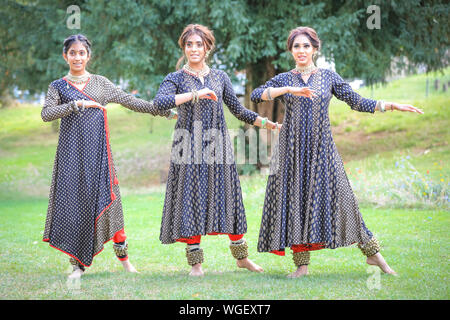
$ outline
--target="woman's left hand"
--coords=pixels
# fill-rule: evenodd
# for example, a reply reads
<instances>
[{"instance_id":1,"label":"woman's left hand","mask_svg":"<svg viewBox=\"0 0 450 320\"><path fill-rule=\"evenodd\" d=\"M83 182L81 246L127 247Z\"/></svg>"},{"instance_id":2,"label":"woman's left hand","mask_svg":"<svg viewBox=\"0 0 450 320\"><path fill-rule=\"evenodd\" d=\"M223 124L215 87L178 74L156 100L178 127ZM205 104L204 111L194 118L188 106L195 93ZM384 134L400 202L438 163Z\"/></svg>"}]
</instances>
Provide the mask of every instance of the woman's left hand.
<instances>
[{"instance_id":1,"label":"woman's left hand","mask_svg":"<svg viewBox=\"0 0 450 320\"><path fill-rule=\"evenodd\" d=\"M394 102L391 103L392 112L394 110L396 110L404 112L415 112L421 114L425 113L422 110L411 105L405 104L392 103Z\"/></svg>"},{"instance_id":2,"label":"woman's left hand","mask_svg":"<svg viewBox=\"0 0 450 320\"><path fill-rule=\"evenodd\" d=\"M199 99L209 99L213 100L217 102L218 100L216 93L212 90L208 88L205 88L198 91L198 95Z\"/></svg>"}]
</instances>

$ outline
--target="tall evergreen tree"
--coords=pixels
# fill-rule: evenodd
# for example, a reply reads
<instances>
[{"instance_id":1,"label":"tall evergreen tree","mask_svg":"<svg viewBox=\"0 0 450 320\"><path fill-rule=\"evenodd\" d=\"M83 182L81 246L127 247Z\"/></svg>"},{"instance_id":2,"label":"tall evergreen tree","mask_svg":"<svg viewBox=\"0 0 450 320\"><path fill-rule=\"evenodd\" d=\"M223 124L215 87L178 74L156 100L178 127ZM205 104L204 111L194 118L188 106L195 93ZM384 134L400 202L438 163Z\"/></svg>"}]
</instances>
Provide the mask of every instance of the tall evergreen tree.
<instances>
[{"instance_id":1,"label":"tall evergreen tree","mask_svg":"<svg viewBox=\"0 0 450 320\"><path fill-rule=\"evenodd\" d=\"M316 29L323 44L321 55L334 62L337 70L345 78L359 77L370 83L383 81L390 69L394 57L406 57L412 66L422 63L429 71L440 69L448 65L449 31L448 19L449 7L447 1L435 1L325 0L320 2L301 0L293 1L261 0L193 0L179 1L157 0L146 1L102 0L67 1L35 0L7 0L5 5L0 8L0 102L14 86L34 92L44 92L49 82L68 72L62 56L62 40L70 34L83 33L93 41L93 55L89 69L93 72L105 75L114 81L125 80L129 89L137 89L145 97L152 97L165 74L174 70L176 62L182 53L178 47L177 40L183 28L190 23L200 23L208 26L215 32L217 47L213 62L230 73L235 70L245 70L247 75L246 104L250 106L248 97L251 90L277 73L294 68L293 60L285 48L286 39L290 30L298 26L310 26ZM71 16L66 9L75 3L80 9L80 29L69 29L66 22ZM257 107L260 113L279 120L281 108L270 101ZM367 11L370 5L378 5L380 16L380 29L369 28L367 22L373 13Z\"/></svg>"}]
</instances>

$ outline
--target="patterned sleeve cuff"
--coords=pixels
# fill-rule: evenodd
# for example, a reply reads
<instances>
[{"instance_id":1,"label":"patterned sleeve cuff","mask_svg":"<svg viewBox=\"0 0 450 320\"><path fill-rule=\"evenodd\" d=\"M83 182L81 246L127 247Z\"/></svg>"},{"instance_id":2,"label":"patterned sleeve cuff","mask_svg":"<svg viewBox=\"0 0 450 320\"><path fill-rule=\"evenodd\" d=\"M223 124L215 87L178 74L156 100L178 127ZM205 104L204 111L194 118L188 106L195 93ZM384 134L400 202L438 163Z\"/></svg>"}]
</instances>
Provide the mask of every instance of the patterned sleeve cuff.
<instances>
[{"instance_id":1,"label":"patterned sleeve cuff","mask_svg":"<svg viewBox=\"0 0 450 320\"><path fill-rule=\"evenodd\" d=\"M376 109L377 103L377 101L372 99L362 98L360 102L360 105L358 111L372 113L374 113Z\"/></svg>"},{"instance_id":2,"label":"patterned sleeve cuff","mask_svg":"<svg viewBox=\"0 0 450 320\"><path fill-rule=\"evenodd\" d=\"M255 103L260 103L264 101L262 98L262 95L265 89L265 87L260 87L253 90L253 92L251 94L251 101Z\"/></svg>"},{"instance_id":3,"label":"patterned sleeve cuff","mask_svg":"<svg viewBox=\"0 0 450 320\"><path fill-rule=\"evenodd\" d=\"M247 123L251 125L253 125L259 115L256 112L246 109L244 112L239 115L238 119Z\"/></svg>"},{"instance_id":4,"label":"patterned sleeve cuff","mask_svg":"<svg viewBox=\"0 0 450 320\"><path fill-rule=\"evenodd\" d=\"M158 110L166 110L171 109L177 107L175 101L175 94L172 94L168 95L157 95L154 100L154 104Z\"/></svg>"}]
</instances>

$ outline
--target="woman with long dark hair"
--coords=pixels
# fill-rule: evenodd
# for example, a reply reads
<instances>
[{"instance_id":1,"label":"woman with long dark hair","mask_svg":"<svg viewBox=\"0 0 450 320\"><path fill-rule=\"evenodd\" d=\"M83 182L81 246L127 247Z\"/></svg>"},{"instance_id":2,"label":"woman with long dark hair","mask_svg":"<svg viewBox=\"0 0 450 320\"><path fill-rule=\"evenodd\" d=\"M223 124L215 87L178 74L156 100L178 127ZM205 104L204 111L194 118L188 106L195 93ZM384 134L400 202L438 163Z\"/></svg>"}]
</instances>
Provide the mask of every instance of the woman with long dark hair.
<instances>
[{"instance_id":1,"label":"woman with long dark hair","mask_svg":"<svg viewBox=\"0 0 450 320\"><path fill-rule=\"evenodd\" d=\"M92 262L94 256L102 251L105 243L112 239L114 251L126 270L130 272L137 272L128 259L128 244L126 239L120 192L109 141L109 133L106 107L107 103L117 103L134 111L175 118L175 112L167 110L161 112L150 102L139 99L121 90L105 77L89 73L85 68L92 55L90 42L84 35L71 35L64 41L63 56L69 67L68 75L52 82L49 86L41 116L44 121L61 120L59 138L54 165L48 208L43 240L53 247L69 255L73 270L71 277L79 277Z\"/></svg>"},{"instance_id":2,"label":"woman with long dark hair","mask_svg":"<svg viewBox=\"0 0 450 320\"><path fill-rule=\"evenodd\" d=\"M320 48L320 41L315 31L308 27L299 27L290 32L287 42L287 48L291 53L296 63L296 68L288 72L279 74L251 93L251 100L257 103L280 97L286 106L286 111L280 133L277 152L273 157L267 185L258 245L258 252L271 252L283 256L286 247L291 248L297 270L289 277L297 277L307 274L310 257L310 251L325 248L335 248L348 246L356 242L367 259L367 264L379 266L384 273L395 274L386 262L380 252L380 245L372 233L365 225L354 194L345 172L342 160L333 141L328 114L329 103L333 95L344 101L355 111L373 113L377 111L393 110L422 113L422 111L412 106L363 98L352 89L336 72L315 67L314 59ZM312 98L301 97L305 92L312 92Z\"/></svg>"}]
</instances>

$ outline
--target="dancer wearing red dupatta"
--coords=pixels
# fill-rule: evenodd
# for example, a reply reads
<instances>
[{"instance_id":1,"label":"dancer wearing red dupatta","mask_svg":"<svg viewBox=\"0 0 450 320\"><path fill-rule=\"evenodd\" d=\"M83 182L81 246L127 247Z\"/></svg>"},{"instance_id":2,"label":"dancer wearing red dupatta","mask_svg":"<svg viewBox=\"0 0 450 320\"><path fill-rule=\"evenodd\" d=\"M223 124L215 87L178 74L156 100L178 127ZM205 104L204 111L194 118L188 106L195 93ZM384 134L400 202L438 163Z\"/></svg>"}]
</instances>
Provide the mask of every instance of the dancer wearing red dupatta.
<instances>
[{"instance_id":1,"label":"dancer wearing red dupatta","mask_svg":"<svg viewBox=\"0 0 450 320\"><path fill-rule=\"evenodd\" d=\"M106 104L111 103L118 103L134 111L164 116L174 116L172 111L157 111L153 103L138 99L117 87L105 77L88 73L84 68L90 54L90 43L84 36L78 35L67 38L64 47L65 57L71 68L70 73L65 77L54 81L50 84L42 112L42 120L47 121L61 119L59 138L55 159L43 240L53 247L69 255L71 263L74 267L74 273L81 275L85 268L90 266L94 257L102 251L106 242L113 239L115 252L127 271L136 271L133 266L129 263L120 191L110 145Z\"/></svg>"}]
</instances>

